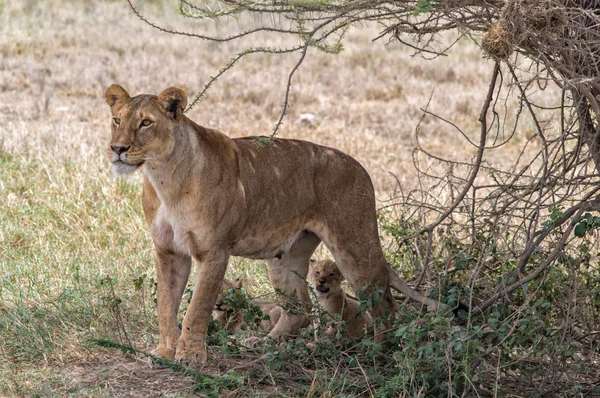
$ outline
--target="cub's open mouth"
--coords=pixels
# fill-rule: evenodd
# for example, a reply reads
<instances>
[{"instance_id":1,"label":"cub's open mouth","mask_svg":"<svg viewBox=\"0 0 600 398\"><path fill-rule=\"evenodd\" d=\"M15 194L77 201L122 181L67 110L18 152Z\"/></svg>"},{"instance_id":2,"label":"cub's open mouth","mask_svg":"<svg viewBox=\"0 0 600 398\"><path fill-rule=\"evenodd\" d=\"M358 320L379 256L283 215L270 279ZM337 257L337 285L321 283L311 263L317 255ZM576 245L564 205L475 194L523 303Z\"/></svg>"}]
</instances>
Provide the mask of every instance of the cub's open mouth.
<instances>
[{"instance_id":1,"label":"cub's open mouth","mask_svg":"<svg viewBox=\"0 0 600 398\"><path fill-rule=\"evenodd\" d=\"M318 285L320 286L317 286L316 290L322 293L326 293L329 292L330 289L327 287L323 285Z\"/></svg>"}]
</instances>

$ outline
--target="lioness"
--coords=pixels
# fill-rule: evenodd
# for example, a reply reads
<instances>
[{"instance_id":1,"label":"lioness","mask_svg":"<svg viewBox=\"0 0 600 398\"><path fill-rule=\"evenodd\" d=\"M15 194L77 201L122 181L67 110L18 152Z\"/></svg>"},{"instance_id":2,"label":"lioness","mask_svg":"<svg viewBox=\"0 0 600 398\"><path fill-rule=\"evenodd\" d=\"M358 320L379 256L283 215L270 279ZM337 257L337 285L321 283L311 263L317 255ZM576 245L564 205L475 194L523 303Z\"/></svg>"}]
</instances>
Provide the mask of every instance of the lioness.
<instances>
[{"instance_id":1,"label":"lioness","mask_svg":"<svg viewBox=\"0 0 600 398\"><path fill-rule=\"evenodd\" d=\"M360 338L366 330L367 326L372 320L368 313L358 314L358 310L360 305L358 301L347 296L341 285L343 277L334 261L328 260L323 260L311 263L308 279L313 287L320 304L325 310L331 314L339 314L341 319L347 322L347 334L354 339Z\"/></svg>"},{"instance_id":2,"label":"lioness","mask_svg":"<svg viewBox=\"0 0 600 398\"><path fill-rule=\"evenodd\" d=\"M387 265L379 242L373 186L367 172L356 160L337 150L298 140L274 139L266 146L252 138L232 139L218 131L199 126L183 114L187 101L186 93L180 88L167 88L158 95L139 95L132 98L120 85L111 85L104 94L112 114L112 135L108 151L114 174L125 177L143 166L145 173L142 200L144 212L156 250L159 345L152 353L159 358L200 365L206 362L206 334L211 314L231 255L257 259L268 259L268 272L271 283L285 295L293 297L308 311L310 300L305 282L311 255L322 240L328 247L353 289L381 290L384 294L371 315L382 318L397 306L388 287L390 277L397 288L423 302L428 300L403 284ZM297 334L307 322L306 314L284 312L269 335L273 338ZM199 263L194 292L180 331L177 321L177 312L191 269L192 257Z\"/></svg>"},{"instance_id":3,"label":"lioness","mask_svg":"<svg viewBox=\"0 0 600 398\"><path fill-rule=\"evenodd\" d=\"M244 312L242 309L234 308L226 303L223 297L232 289L236 292L241 292L243 281L238 278L234 282L224 279L221 290L217 298L214 308L212 312L213 318L221 329L226 329L231 335L245 323L244 316ZM268 315L269 319L262 320L259 325L263 332L268 333L273 329L279 320L283 309L275 303L271 302L258 301L251 304L258 306L263 314Z\"/></svg>"}]
</instances>

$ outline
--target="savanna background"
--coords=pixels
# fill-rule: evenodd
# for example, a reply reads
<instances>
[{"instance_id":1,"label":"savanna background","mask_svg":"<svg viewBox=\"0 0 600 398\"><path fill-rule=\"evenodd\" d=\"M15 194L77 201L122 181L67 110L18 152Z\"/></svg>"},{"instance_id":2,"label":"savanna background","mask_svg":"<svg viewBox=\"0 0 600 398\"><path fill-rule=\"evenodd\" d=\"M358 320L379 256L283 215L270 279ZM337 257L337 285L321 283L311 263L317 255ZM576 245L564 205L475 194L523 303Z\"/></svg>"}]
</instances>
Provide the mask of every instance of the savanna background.
<instances>
[{"instance_id":1,"label":"savanna background","mask_svg":"<svg viewBox=\"0 0 600 398\"><path fill-rule=\"evenodd\" d=\"M124 1L0 1L0 396L431 396L598 396L600 379L598 332L600 279L594 246L595 218L590 223L585 259L574 269L567 254L543 274L481 317L430 312L405 302L387 345L375 345L367 339L358 343L321 341L314 352L305 347L310 334L290 343L247 350L239 343L244 335L231 337L215 332L207 366L200 374L177 366L150 371L144 353L157 344L154 259L151 240L141 211L141 176L117 180L111 173L105 151L109 141L111 116L103 92L113 82L133 93L158 93L168 86L182 86L191 98L238 53L249 46L285 47L297 44L298 38L269 34L254 35L239 41L218 43L159 32L138 19ZM452 30L438 37L440 47L456 42L444 56L416 57L412 48L384 38L373 42L381 30L376 24L357 24L345 34L342 53L333 55L311 48L293 79L287 114L277 136L302 139L342 150L359 160L371 175L379 202L382 243L389 259L408 282L420 284L421 291L451 303L484 301L487 292L501 282L504 272L515 267L515 255L490 259L466 244L464 231L435 232L433 254L424 256L426 240L405 241L440 213L428 213L414 203L440 208L453 201L458 189L477 151L481 112L495 62L476 44L478 39ZM231 137L271 134L281 111L288 77L298 55L252 54L219 78L187 116L202 125L219 129ZM535 121L523 113L517 129L499 132L483 159L487 169L514 171L525 163L532 170L544 164L538 155L544 144L536 132ZM179 16L172 1L135 4L163 26L223 36L260 22L246 17L201 22ZM530 90L549 135L561 130L555 107L561 102L560 89L546 80ZM249 296L271 293L263 262L233 259L227 276L243 278ZM514 120L524 107L516 98L499 91L506 121ZM489 193L484 187L498 180L488 171L477 178L483 196ZM506 237L502 250L517 249L519 238ZM551 224L560 214L547 209L541 212ZM461 213L451 222L468 225L470 218ZM519 73L531 73L527 59L521 59ZM319 248L316 258L328 258L327 249ZM583 252L579 242L568 256ZM512 83L507 77L498 86L510 88ZM463 273L462 269L481 270L481 274ZM537 261L542 261L546 252L539 251ZM182 312L190 295L186 291Z\"/></svg>"}]
</instances>

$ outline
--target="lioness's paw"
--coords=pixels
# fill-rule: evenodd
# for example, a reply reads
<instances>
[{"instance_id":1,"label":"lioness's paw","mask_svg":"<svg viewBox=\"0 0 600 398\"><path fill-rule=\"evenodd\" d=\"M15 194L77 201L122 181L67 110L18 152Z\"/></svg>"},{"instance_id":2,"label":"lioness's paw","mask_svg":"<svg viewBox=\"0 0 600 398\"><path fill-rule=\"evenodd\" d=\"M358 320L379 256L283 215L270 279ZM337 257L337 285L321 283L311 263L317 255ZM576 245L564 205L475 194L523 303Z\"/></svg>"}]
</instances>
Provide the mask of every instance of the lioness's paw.
<instances>
[{"instance_id":1,"label":"lioness's paw","mask_svg":"<svg viewBox=\"0 0 600 398\"><path fill-rule=\"evenodd\" d=\"M202 342L196 342L188 343L184 340L180 340L177 347L175 358L177 362L190 367L198 368L202 368L206 364L207 360L207 356L206 345Z\"/></svg>"},{"instance_id":2,"label":"lioness's paw","mask_svg":"<svg viewBox=\"0 0 600 398\"><path fill-rule=\"evenodd\" d=\"M169 361L173 361L175 357L175 350L171 348L161 347L160 346L150 352L153 357L148 357L148 363L151 369L159 369L167 367L161 360Z\"/></svg>"},{"instance_id":3,"label":"lioness's paw","mask_svg":"<svg viewBox=\"0 0 600 398\"><path fill-rule=\"evenodd\" d=\"M179 363L192 368L201 368L205 365L207 360L207 356L206 351L199 352L191 351L185 351L181 352L177 351L177 356L176 354L175 360Z\"/></svg>"},{"instance_id":4,"label":"lioness's paw","mask_svg":"<svg viewBox=\"0 0 600 398\"><path fill-rule=\"evenodd\" d=\"M246 348L251 349L253 349L263 345L264 341L264 339L259 337L254 336L248 338L244 340L243 344Z\"/></svg>"}]
</instances>

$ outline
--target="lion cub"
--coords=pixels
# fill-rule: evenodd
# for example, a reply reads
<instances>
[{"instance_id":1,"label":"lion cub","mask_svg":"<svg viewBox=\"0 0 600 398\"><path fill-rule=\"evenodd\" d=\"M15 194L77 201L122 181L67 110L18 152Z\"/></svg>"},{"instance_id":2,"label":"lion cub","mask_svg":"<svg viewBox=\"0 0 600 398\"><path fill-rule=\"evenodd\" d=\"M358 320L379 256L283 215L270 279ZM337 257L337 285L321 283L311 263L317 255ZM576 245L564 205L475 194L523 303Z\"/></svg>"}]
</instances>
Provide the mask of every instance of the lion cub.
<instances>
[{"instance_id":1,"label":"lion cub","mask_svg":"<svg viewBox=\"0 0 600 398\"><path fill-rule=\"evenodd\" d=\"M232 294L235 301L235 295L241 294L243 282L239 277L234 282L224 279L223 283L212 313L214 319L220 328L227 330L231 335L245 323L243 310L235 308L225 303L228 300L224 300L223 297ZM274 303L270 302L252 302L257 305L265 315L269 315L270 319L261 321L260 328L264 333L269 333L277 323L281 315L282 308ZM229 292L232 288L234 292Z\"/></svg>"},{"instance_id":2,"label":"lion cub","mask_svg":"<svg viewBox=\"0 0 600 398\"><path fill-rule=\"evenodd\" d=\"M311 268L309 274L309 281L313 286L317 297L322 307L331 314L340 314L341 320L347 321L347 332L350 337L354 339L360 338L362 334L366 331L367 325L373 320L366 312L362 315L358 314L359 302L347 296L341 285L343 277L334 261L324 260L323 261L311 262Z\"/></svg>"}]
</instances>

